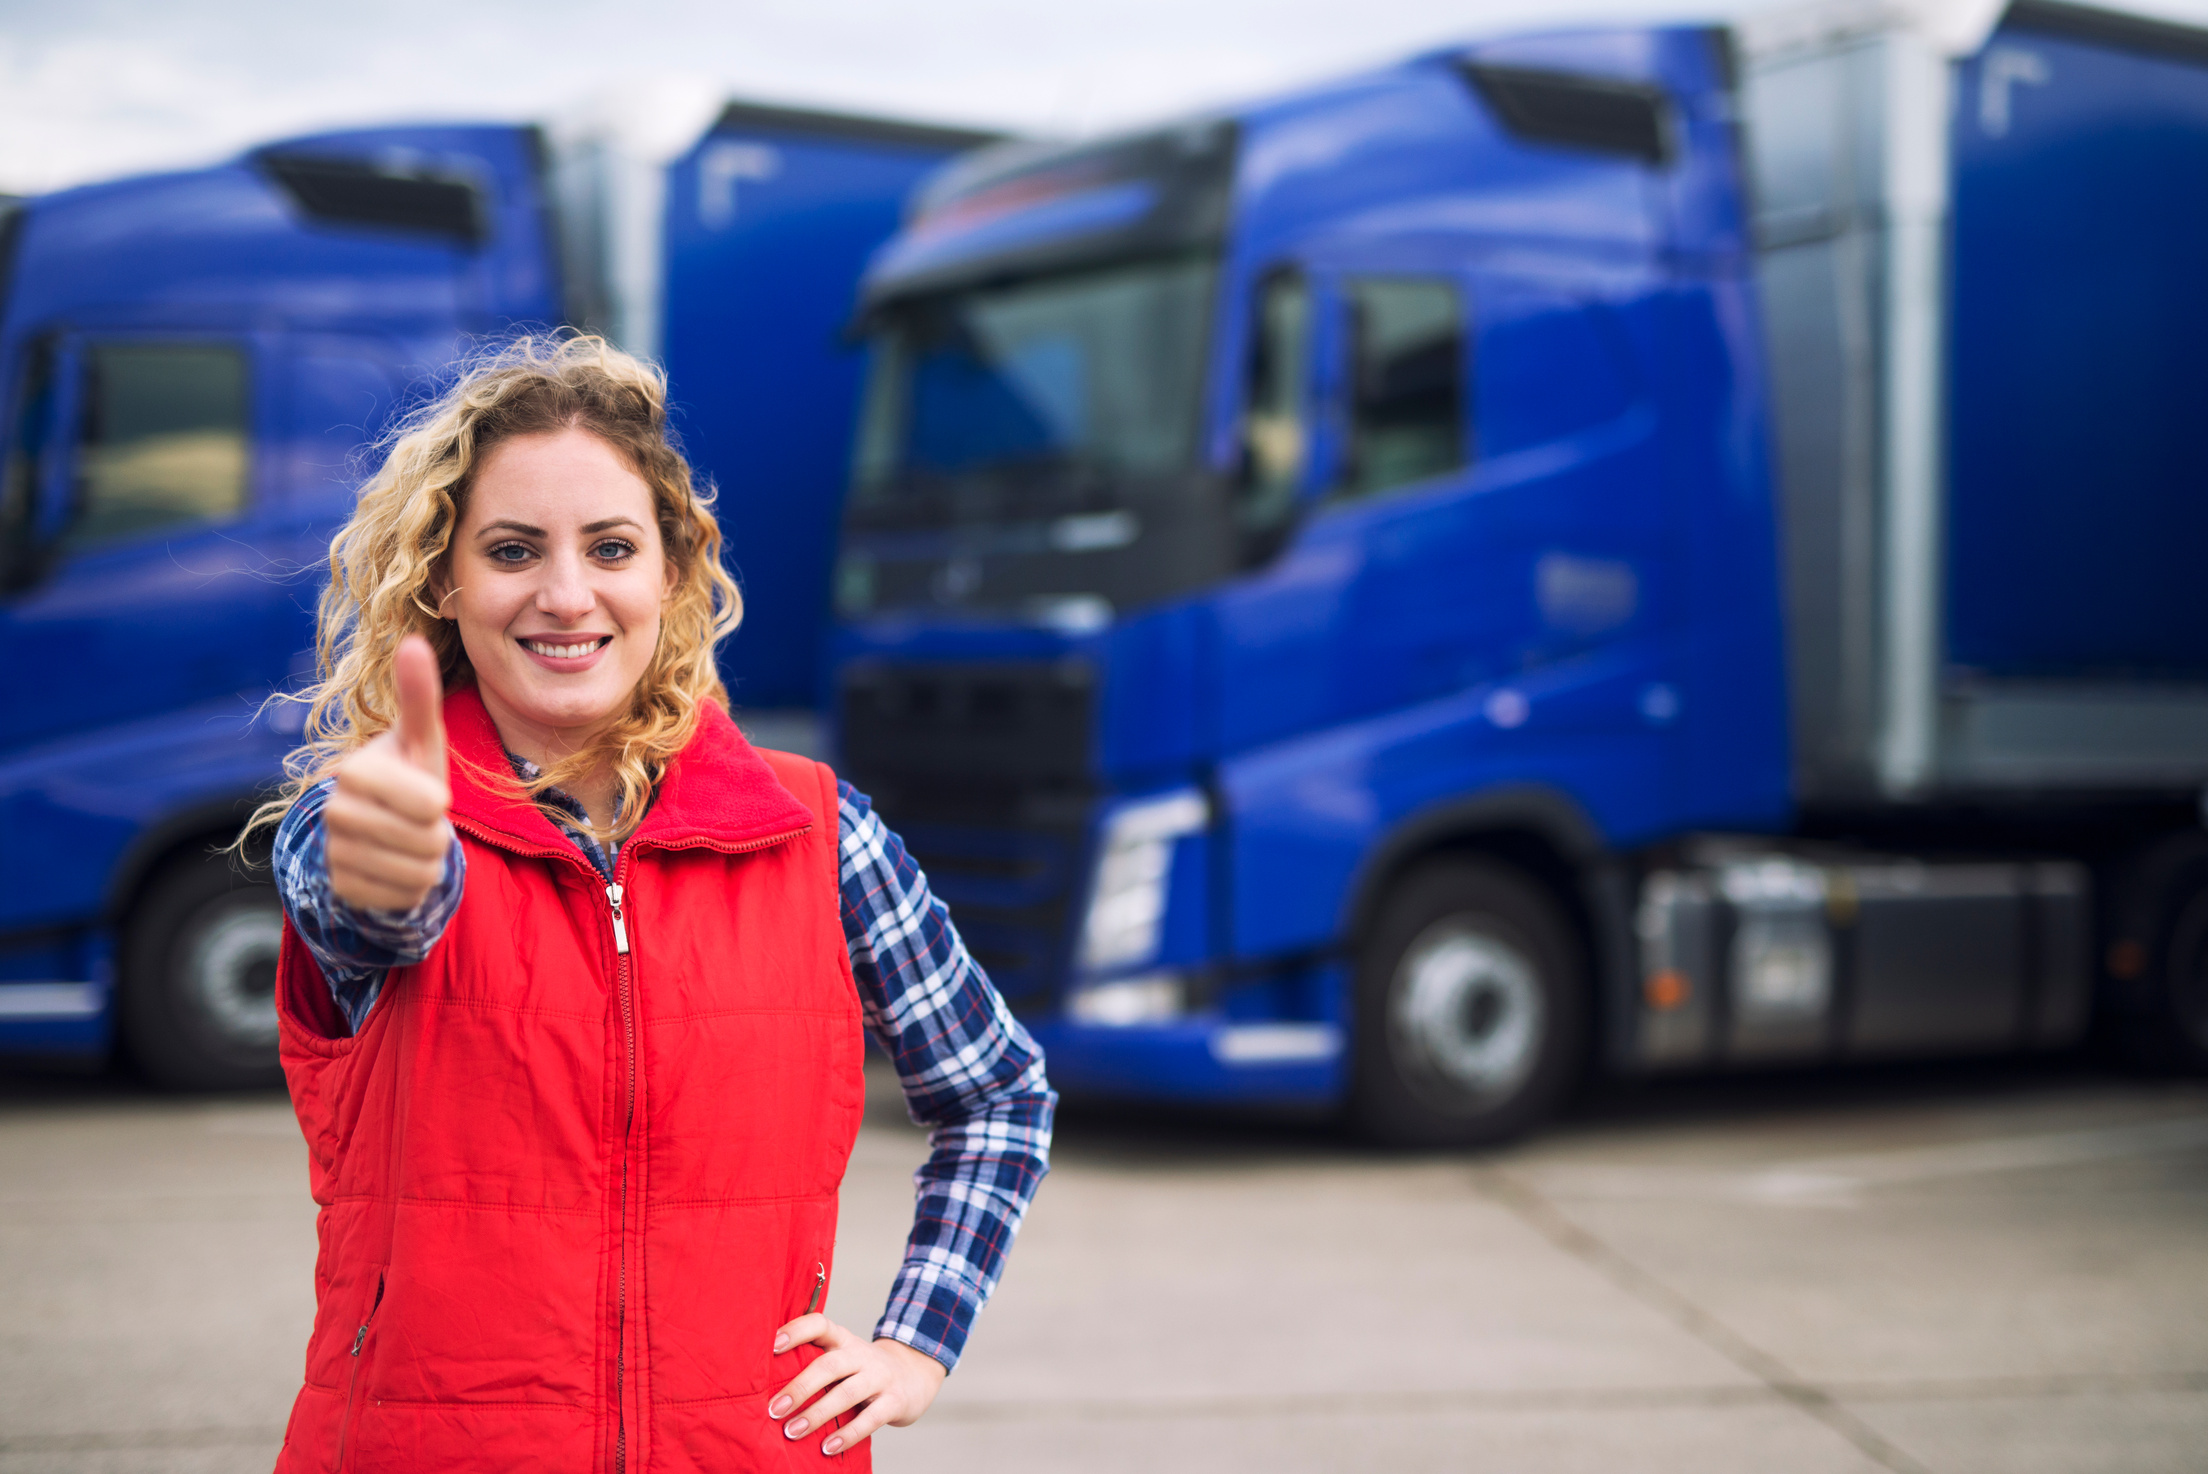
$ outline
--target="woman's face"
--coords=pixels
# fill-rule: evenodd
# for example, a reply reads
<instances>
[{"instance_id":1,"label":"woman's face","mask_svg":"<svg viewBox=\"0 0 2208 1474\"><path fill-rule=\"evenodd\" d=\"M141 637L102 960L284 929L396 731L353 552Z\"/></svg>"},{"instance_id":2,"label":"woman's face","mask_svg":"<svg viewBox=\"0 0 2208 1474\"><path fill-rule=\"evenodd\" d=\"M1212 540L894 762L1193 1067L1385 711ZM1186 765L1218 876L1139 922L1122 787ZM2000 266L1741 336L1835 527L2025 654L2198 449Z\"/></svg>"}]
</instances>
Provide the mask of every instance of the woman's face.
<instances>
[{"instance_id":1,"label":"woman's face","mask_svg":"<svg viewBox=\"0 0 2208 1474\"><path fill-rule=\"evenodd\" d=\"M581 429L512 438L497 445L479 468L449 558L440 612L455 620L486 706L510 746L536 761L573 749L624 713L656 647L662 607L675 573L664 555L649 488L624 457L605 441Z\"/></svg>"}]
</instances>

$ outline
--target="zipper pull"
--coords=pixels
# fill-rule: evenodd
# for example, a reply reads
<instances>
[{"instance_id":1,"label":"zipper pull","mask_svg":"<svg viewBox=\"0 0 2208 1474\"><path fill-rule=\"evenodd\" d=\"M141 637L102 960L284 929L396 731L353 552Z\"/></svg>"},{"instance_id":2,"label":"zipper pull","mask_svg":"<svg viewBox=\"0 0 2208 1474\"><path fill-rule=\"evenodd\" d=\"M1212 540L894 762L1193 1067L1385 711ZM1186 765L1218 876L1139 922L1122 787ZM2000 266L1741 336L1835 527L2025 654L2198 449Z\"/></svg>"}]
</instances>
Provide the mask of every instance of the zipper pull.
<instances>
[{"instance_id":1,"label":"zipper pull","mask_svg":"<svg viewBox=\"0 0 2208 1474\"><path fill-rule=\"evenodd\" d=\"M358 1329L355 1340L350 1351L350 1356L357 1357L361 1354L368 1328L368 1324L364 1322Z\"/></svg>"},{"instance_id":2,"label":"zipper pull","mask_svg":"<svg viewBox=\"0 0 2208 1474\"><path fill-rule=\"evenodd\" d=\"M622 913L623 887L618 883L610 883L605 888L611 905L613 929L618 953L626 955L631 951Z\"/></svg>"},{"instance_id":3,"label":"zipper pull","mask_svg":"<svg viewBox=\"0 0 2208 1474\"><path fill-rule=\"evenodd\" d=\"M824 1262L816 1262L816 1280L805 1313L810 1314L818 1309L823 1295L825 1283L825 1269Z\"/></svg>"}]
</instances>

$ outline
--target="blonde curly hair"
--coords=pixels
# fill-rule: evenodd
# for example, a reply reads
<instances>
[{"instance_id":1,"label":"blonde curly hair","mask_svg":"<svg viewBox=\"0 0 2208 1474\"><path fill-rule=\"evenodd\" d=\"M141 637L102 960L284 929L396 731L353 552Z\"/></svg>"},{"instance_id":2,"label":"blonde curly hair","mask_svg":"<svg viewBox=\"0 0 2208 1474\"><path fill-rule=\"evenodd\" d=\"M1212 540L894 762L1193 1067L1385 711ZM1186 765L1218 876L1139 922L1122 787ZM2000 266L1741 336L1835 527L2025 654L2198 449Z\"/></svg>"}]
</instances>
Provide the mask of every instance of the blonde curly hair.
<instances>
[{"instance_id":1,"label":"blonde curly hair","mask_svg":"<svg viewBox=\"0 0 2208 1474\"><path fill-rule=\"evenodd\" d=\"M421 633L436 651L446 692L474 678L456 626L438 615L434 592L477 471L495 446L515 437L581 428L622 453L648 487L674 584L662 608L658 642L625 714L590 747L553 763L525 785L507 773L478 775L514 786L561 823L577 821L544 801L545 790L571 785L609 761L617 780L618 806L611 824L589 826L599 842L624 842L640 824L650 792L667 762L692 738L702 703L728 704L713 651L741 620L741 593L723 565L711 486L701 488L667 432L665 374L591 335L517 339L471 363L441 396L406 417L389 433L382 465L362 488L354 513L329 546L329 582L319 598L316 650L317 682L282 699L306 704L305 743L287 758L280 794L258 808L237 843L277 820L351 753L392 725L397 712L394 655L404 635Z\"/></svg>"}]
</instances>

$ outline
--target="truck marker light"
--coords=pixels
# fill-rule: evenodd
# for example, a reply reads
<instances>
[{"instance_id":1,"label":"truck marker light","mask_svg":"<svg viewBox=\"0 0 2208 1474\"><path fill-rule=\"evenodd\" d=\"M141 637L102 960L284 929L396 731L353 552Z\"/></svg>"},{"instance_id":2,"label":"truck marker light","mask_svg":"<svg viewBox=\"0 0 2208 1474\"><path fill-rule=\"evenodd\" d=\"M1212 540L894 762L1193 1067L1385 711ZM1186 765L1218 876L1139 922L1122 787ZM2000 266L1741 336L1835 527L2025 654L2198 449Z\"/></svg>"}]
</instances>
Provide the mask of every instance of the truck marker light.
<instances>
[{"instance_id":1,"label":"truck marker light","mask_svg":"<svg viewBox=\"0 0 2208 1474\"><path fill-rule=\"evenodd\" d=\"M1660 1011L1669 1011L1684 1006L1691 996L1691 985L1685 974L1677 969L1667 968L1650 974L1644 982L1644 994L1648 1007Z\"/></svg>"}]
</instances>

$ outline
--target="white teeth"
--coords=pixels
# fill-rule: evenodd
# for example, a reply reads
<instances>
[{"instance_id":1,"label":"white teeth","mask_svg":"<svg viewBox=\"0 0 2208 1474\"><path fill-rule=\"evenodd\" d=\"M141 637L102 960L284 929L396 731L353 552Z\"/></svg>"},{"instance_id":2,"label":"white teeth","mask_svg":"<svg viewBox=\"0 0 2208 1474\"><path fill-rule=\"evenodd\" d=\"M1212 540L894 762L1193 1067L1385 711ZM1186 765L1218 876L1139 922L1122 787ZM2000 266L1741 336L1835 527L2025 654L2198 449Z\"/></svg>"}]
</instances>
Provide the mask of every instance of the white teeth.
<instances>
[{"instance_id":1,"label":"white teeth","mask_svg":"<svg viewBox=\"0 0 2208 1474\"><path fill-rule=\"evenodd\" d=\"M534 652L549 658L578 658L588 654L598 648L599 641L593 640L585 643L558 645L537 641L524 641L525 646Z\"/></svg>"}]
</instances>

